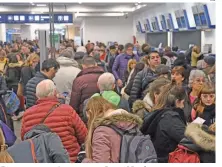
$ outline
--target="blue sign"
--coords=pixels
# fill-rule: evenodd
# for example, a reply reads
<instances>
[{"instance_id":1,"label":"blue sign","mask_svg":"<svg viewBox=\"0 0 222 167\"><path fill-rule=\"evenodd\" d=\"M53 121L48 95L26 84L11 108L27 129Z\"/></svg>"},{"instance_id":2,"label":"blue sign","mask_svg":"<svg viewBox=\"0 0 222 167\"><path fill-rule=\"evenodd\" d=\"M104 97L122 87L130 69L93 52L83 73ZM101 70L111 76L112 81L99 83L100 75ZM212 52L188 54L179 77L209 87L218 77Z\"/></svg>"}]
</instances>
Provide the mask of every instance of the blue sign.
<instances>
[{"instance_id":1,"label":"blue sign","mask_svg":"<svg viewBox=\"0 0 222 167\"><path fill-rule=\"evenodd\" d=\"M49 14L3 14L1 15L0 16L0 23L14 24L31 23L48 23L50 22L50 18ZM73 15L71 14L54 14L54 23L73 23Z\"/></svg>"}]
</instances>

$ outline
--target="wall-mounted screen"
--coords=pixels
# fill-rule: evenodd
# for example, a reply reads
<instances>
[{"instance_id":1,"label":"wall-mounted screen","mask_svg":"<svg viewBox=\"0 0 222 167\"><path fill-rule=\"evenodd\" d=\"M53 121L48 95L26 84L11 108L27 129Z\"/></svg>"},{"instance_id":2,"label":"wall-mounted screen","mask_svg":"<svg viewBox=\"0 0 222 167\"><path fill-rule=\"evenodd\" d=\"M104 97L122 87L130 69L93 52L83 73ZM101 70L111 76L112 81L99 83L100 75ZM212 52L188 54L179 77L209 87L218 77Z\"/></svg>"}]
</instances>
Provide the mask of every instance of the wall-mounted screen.
<instances>
[{"instance_id":1,"label":"wall-mounted screen","mask_svg":"<svg viewBox=\"0 0 222 167\"><path fill-rule=\"evenodd\" d=\"M207 21L204 13L200 13L199 15L200 15L201 24L204 26L207 25Z\"/></svg>"},{"instance_id":2,"label":"wall-mounted screen","mask_svg":"<svg viewBox=\"0 0 222 167\"><path fill-rule=\"evenodd\" d=\"M201 26L201 23L200 18L198 14L194 14L194 18L195 20L196 26Z\"/></svg>"}]
</instances>

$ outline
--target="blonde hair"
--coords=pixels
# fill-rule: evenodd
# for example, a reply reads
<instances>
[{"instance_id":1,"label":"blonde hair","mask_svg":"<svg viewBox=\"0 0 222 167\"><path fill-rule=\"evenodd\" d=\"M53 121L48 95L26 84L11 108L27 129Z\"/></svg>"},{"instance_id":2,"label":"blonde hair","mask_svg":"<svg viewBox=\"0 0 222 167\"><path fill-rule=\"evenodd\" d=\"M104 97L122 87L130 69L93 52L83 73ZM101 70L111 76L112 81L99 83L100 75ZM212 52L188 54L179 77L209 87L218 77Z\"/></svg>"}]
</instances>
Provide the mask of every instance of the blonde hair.
<instances>
[{"instance_id":1,"label":"blonde hair","mask_svg":"<svg viewBox=\"0 0 222 167\"><path fill-rule=\"evenodd\" d=\"M24 66L31 66L34 60L35 60L39 61L40 59L38 55L34 53L30 55L29 55L25 62Z\"/></svg>"},{"instance_id":2,"label":"blonde hair","mask_svg":"<svg viewBox=\"0 0 222 167\"><path fill-rule=\"evenodd\" d=\"M213 131L211 132L216 132L216 123L215 122L209 126L209 130Z\"/></svg>"},{"instance_id":3,"label":"blonde hair","mask_svg":"<svg viewBox=\"0 0 222 167\"><path fill-rule=\"evenodd\" d=\"M6 145L5 140L5 138L2 130L0 127L0 144L1 148L0 155L0 162L3 163L14 163L14 161L7 151L6 150L8 146Z\"/></svg>"},{"instance_id":4,"label":"blonde hair","mask_svg":"<svg viewBox=\"0 0 222 167\"><path fill-rule=\"evenodd\" d=\"M200 53L200 47L199 47L195 45L194 47L193 45L192 52L194 52L198 54Z\"/></svg>"},{"instance_id":5,"label":"blonde hair","mask_svg":"<svg viewBox=\"0 0 222 167\"><path fill-rule=\"evenodd\" d=\"M133 64L136 64L137 63L135 59L130 59L128 62L127 71L130 73L132 69L131 68L130 66Z\"/></svg>"},{"instance_id":6,"label":"blonde hair","mask_svg":"<svg viewBox=\"0 0 222 167\"><path fill-rule=\"evenodd\" d=\"M92 97L88 102L86 107L86 111L89 117L88 118L88 124L87 122L88 128L88 133L85 144L86 152L86 156L87 158L92 159L92 143L93 131L96 129L95 124L97 120L103 118L106 112L111 109L115 110L116 108L115 106L103 98L101 97Z\"/></svg>"}]
</instances>

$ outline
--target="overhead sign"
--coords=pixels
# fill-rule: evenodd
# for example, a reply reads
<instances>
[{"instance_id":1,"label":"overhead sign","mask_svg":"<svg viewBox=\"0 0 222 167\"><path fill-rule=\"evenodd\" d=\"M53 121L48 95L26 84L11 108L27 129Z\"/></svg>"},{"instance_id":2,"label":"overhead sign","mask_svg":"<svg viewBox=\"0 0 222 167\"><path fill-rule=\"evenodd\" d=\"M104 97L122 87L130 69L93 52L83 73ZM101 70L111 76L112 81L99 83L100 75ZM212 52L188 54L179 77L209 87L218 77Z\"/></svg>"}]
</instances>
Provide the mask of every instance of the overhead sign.
<instances>
[{"instance_id":1,"label":"overhead sign","mask_svg":"<svg viewBox=\"0 0 222 167\"><path fill-rule=\"evenodd\" d=\"M1 15L0 16L0 23L13 24L31 23L48 23L50 22L50 18L49 14L3 14ZM73 15L71 14L54 14L54 23L73 23Z\"/></svg>"}]
</instances>

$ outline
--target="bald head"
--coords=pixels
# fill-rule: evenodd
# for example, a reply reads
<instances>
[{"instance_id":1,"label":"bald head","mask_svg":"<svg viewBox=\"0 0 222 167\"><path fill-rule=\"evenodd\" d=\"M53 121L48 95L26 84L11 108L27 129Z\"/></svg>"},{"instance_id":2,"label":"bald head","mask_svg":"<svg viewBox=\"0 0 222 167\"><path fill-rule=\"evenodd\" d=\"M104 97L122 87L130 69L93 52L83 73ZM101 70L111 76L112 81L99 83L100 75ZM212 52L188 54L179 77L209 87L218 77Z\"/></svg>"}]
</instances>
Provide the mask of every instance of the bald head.
<instances>
[{"instance_id":1,"label":"bald head","mask_svg":"<svg viewBox=\"0 0 222 167\"><path fill-rule=\"evenodd\" d=\"M102 91L109 91L114 89L115 85L115 78L113 74L106 72L107 73L103 73L98 79L98 80L97 84L101 92Z\"/></svg>"},{"instance_id":2,"label":"bald head","mask_svg":"<svg viewBox=\"0 0 222 167\"><path fill-rule=\"evenodd\" d=\"M56 87L53 81L48 79L46 80L44 80L39 83L36 88L36 95L38 99L49 97L55 97L56 95Z\"/></svg>"}]
</instances>

